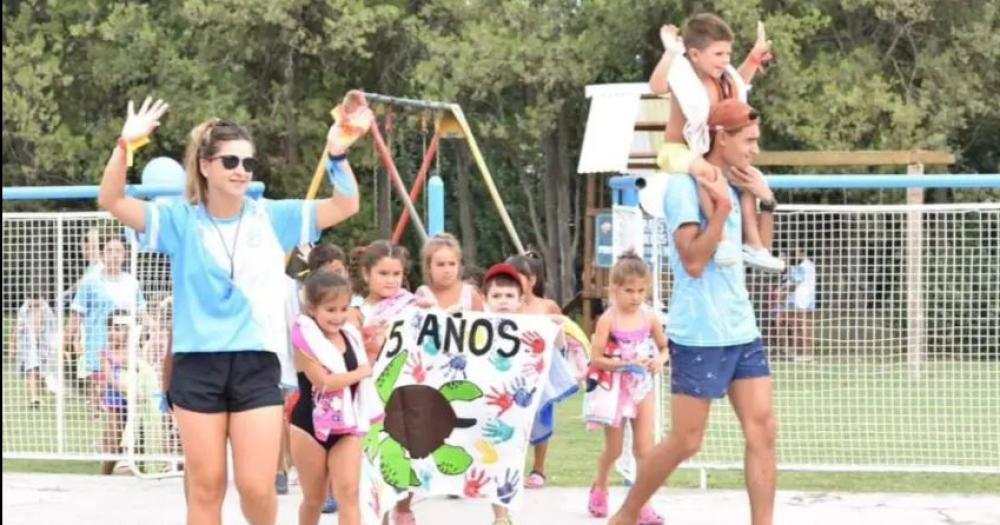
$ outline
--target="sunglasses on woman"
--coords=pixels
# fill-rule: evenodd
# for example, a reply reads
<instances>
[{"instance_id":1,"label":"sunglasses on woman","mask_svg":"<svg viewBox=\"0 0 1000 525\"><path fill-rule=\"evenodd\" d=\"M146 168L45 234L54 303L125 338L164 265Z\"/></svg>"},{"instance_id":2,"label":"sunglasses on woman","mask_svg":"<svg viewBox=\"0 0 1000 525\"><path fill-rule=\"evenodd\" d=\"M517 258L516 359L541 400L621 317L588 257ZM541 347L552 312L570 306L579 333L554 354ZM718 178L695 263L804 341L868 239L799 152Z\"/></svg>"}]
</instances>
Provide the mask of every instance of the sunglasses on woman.
<instances>
[{"instance_id":1,"label":"sunglasses on woman","mask_svg":"<svg viewBox=\"0 0 1000 525\"><path fill-rule=\"evenodd\" d=\"M208 161L220 160L223 167L228 170L233 170L242 162L244 170L248 173L253 173L258 165L257 159L253 157L249 157L241 158L235 155L224 155L207 158Z\"/></svg>"}]
</instances>

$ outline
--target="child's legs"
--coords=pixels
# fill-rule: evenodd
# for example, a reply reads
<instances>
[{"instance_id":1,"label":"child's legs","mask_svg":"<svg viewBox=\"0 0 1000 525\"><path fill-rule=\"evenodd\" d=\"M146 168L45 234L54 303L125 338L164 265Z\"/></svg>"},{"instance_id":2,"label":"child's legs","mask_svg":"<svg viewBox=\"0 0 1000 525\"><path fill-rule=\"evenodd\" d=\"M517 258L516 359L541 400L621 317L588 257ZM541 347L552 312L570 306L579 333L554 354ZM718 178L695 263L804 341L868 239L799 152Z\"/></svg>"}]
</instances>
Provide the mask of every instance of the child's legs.
<instances>
[{"instance_id":1,"label":"child's legs","mask_svg":"<svg viewBox=\"0 0 1000 525\"><path fill-rule=\"evenodd\" d=\"M807 309L802 312L803 334L803 344L806 354L811 356L814 352L815 340L814 336L815 312L813 309Z\"/></svg>"},{"instance_id":2,"label":"child's legs","mask_svg":"<svg viewBox=\"0 0 1000 525\"><path fill-rule=\"evenodd\" d=\"M278 404L236 412L231 412L229 418L229 433L232 444L235 482L240 495L241 510L250 525L274 525L276 518L277 506L276 491L274 481L281 440L282 405Z\"/></svg>"},{"instance_id":3,"label":"child's legs","mask_svg":"<svg viewBox=\"0 0 1000 525\"><path fill-rule=\"evenodd\" d=\"M104 453L117 455L121 453L121 441L122 433L125 423L125 409L118 407L108 407L105 416L105 422L102 434L102 448ZM104 460L101 465L101 473L107 475L111 475L117 460Z\"/></svg>"},{"instance_id":4,"label":"child's legs","mask_svg":"<svg viewBox=\"0 0 1000 525\"><path fill-rule=\"evenodd\" d=\"M637 463L643 460L653 447L654 434L654 412L655 408L653 396L655 394L650 393L637 405L635 418L632 420L633 436L633 452Z\"/></svg>"},{"instance_id":5,"label":"child's legs","mask_svg":"<svg viewBox=\"0 0 1000 525\"><path fill-rule=\"evenodd\" d=\"M361 452L360 437L346 435L341 437L328 453L328 467L332 492L338 503L338 525L360 525L359 490L361 463Z\"/></svg>"},{"instance_id":6,"label":"child's legs","mask_svg":"<svg viewBox=\"0 0 1000 525\"><path fill-rule=\"evenodd\" d=\"M299 507L299 525L314 525L318 523L323 505L328 491L327 452L314 438L298 427L293 427L290 431L289 437L291 457L299 476L299 484L301 488L303 497Z\"/></svg>"},{"instance_id":7,"label":"child's legs","mask_svg":"<svg viewBox=\"0 0 1000 525\"><path fill-rule=\"evenodd\" d=\"M106 406L104 431L102 433L103 452L107 454L118 454L122 451L120 445L122 432L124 425L124 409L118 407Z\"/></svg>"},{"instance_id":8,"label":"child's legs","mask_svg":"<svg viewBox=\"0 0 1000 525\"><path fill-rule=\"evenodd\" d=\"M135 415L136 428L141 429L143 436L144 450L146 454L161 454L165 452L165 421L160 409L161 392L157 371L147 362L141 360L138 362L139 368L139 392L141 392L141 399Z\"/></svg>"},{"instance_id":9,"label":"child's legs","mask_svg":"<svg viewBox=\"0 0 1000 525\"><path fill-rule=\"evenodd\" d=\"M742 224L744 243L755 249L763 249L764 247L760 234L757 219L757 205L756 198L750 191L742 190L739 195L741 211Z\"/></svg>"},{"instance_id":10,"label":"child's legs","mask_svg":"<svg viewBox=\"0 0 1000 525\"><path fill-rule=\"evenodd\" d=\"M718 177L722 176L720 172L712 165L700 157L691 159L690 168L690 173L696 180L702 183L696 184L699 206L704 216L709 217L715 212L715 204L708 192L705 188L704 183L712 182Z\"/></svg>"},{"instance_id":11,"label":"child's legs","mask_svg":"<svg viewBox=\"0 0 1000 525\"><path fill-rule=\"evenodd\" d=\"M705 217L711 217L715 210L715 204L705 187L701 185L697 185L697 192L700 210Z\"/></svg>"},{"instance_id":12,"label":"child's legs","mask_svg":"<svg viewBox=\"0 0 1000 525\"><path fill-rule=\"evenodd\" d=\"M792 354L798 354L800 335L800 312L793 306L788 309L788 332L789 348Z\"/></svg>"},{"instance_id":13,"label":"child's legs","mask_svg":"<svg viewBox=\"0 0 1000 525\"><path fill-rule=\"evenodd\" d=\"M545 459L547 454L548 444L548 440L541 442L534 446L534 458L532 470L539 473L544 473Z\"/></svg>"},{"instance_id":14,"label":"child's legs","mask_svg":"<svg viewBox=\"0 0 1000 525\"><path fill-rule=\"evenodd\" d=\"M41 377L38 368L33 368L26 371L26 386L28 393L29 399L32 403L38 400L41 386Z\"/></svg>"},{"instance_id":15,"label":"child's legs","mask_svg":"<svg viewBox=\"0 0 1000 525\"><path fill-rule=\"evenodd\" d=\"M624 426L614 427L609 425L604 427L605 435L605 446L598 458L597 473L594 483L595 486L602 489L606 489L608 484L608 474L614 462L621 455L624 432Z\"/></svg>"}]
</instances>

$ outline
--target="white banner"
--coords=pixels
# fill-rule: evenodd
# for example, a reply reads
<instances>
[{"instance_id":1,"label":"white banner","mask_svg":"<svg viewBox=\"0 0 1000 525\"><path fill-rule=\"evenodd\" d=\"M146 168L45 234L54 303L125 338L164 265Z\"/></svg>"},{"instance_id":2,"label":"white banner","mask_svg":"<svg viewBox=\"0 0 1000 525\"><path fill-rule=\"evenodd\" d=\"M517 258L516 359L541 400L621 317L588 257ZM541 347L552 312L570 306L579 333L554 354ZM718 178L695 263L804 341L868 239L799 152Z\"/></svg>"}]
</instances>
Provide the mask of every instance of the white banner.
<instances>
[{"instance_id":1,"label":"white banner","mask_svg":"<svg viewBox=\"0 0 1000 525\"><path fill-rule=\"evenodd\" d=\"M397 500L412 492L418 498L433 495L456 495L517 508L523 491L523 465L529 435L546 381L560 325L546 317L536 316L466 313L450 315L440 310L417 310L392 319L386 340L373 367L377 391L386 411L384 421L373 426L364 441L361 493L363 522L377 525Z\"/></svg>"}]
</instances>

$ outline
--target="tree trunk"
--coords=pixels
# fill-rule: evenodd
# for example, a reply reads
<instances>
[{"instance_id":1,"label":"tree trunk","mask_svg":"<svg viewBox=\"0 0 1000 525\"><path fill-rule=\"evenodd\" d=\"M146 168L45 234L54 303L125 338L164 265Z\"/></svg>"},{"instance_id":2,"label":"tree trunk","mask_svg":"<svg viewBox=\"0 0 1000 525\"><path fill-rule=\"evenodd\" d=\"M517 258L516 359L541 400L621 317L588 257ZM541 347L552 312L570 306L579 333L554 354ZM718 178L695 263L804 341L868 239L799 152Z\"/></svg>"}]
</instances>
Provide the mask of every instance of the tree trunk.
<instances>
[{"instance_id":1,"label":"tree trunk","mask_svg":"<svg viewBox=\"0 0 1000 525\"><path fill-rule=\"evenodd\" d=\"M547 294L557 302L561 302L562 294L561 265L559 261L560 255L559 223L560 219L558 212L559 195L564 189L560 184L561 180L557 128L543 138L543 153L545 165L545 173L543 187L546 237L549 241L544 251L545 273L545 282Z\"/></svg>"},{"instance_id":2,"label":"tree trunk","mask_svg":"<svg viewBox=\"0 0 1000 525\"><path fill-rule=\"evenodd\" d=\"M476 232L472 212L472 196L470 187L469 166L468 154L463 147L458 147L456 158L458 174L456 188L458 198L459 218L463 256L466 263L474 265L478 262L477 251Z\"/></svg>"},{"instance_id":3,"label":"tree trunk","mask_svg":"<svg viewBox=\"0 0 1000 525\"><path fill-rule=\"evenodd\" d=\"M555 297L560 306L570 301L575 293L575 260L576 256L571 236L570 225L574 222L572 201L574 201L573 192L575 185L572 185L568 143L569 139L568 110L565 103L560 108L557 120L556 139L557 164L558 168L556 184L557 192L556 230L558 239L557 274L558 292Z\"/></svg>"},{"instance_id":4,"label":"tree trunk","mask_svg":"<svg viewBox=\"0 0 1000 525\"><path fill-rule=\"evenodd\" d=\"M300 162L298 151L299 138L298 127L295 116L294 105L296 101L294 89L295 83L295 49L290 44L287 49L284 64L283 109L285 125L285 166L298 166ZM287 37L286 42L291 41Z\"/></svg>"},{"instance_id":5,"label":"tree trunk","mask_svg":"<svg viewBox=\"0 0 1000 525\"><path fill-rule=\"evenodd\" d=\"M519 185L523 191L527 204L529 219L535 239L535 244L540 252L544 254L548 249L548 242L545 236L542 224L539 218L535 201L535 196L538 189L538 177L532 168L529 172L525 173L524 179L524 183Z\"/></svg>"}]
</instances>

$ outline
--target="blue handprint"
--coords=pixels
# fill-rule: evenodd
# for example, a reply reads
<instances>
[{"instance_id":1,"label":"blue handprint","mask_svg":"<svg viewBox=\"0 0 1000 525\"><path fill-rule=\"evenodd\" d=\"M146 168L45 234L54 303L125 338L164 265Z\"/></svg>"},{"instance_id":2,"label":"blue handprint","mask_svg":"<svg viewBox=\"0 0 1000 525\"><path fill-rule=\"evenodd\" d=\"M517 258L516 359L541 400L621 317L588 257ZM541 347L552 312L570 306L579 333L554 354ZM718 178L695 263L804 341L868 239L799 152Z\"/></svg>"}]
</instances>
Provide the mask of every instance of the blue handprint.
<instances>
[{"instance_id":1,"label":"blue handprint","mask_svg":"<svg viewBox=\"0 0 1000 525\"><path fill-rule=\"evenodd\" d=\"M526 381L522 376L516 379L514 384L515 388L513 392L514 400L517 405L524 408L530 406L533 396L537 389L537 387L533 387L529 392L526 387Z\"/></svg>"},{"instance_id":2,"label":"blue handprint","mask_svg":"<svg viewBox=\"0 0 1000 525\"><path fill-rule=\"evenodd\" d=\"M514 434L514 428L498 418L493 418L485 425L483 435L495 444L499 444L510 440Z\"/></svg>"},{"instance_id":3,"label":"blue handprint","mask_svg":"<svg viewBox=\"0 0 1000 525\"><path fill-rule=\"evenodd\" d=\"M502 372L509 371L512 365L510 359L503 356L498 353L493 353L489 360L491 364L495 367L497 371Z\"/></svg>"},{"instance_id":4,"label":"blue handprint","mask_svg":"<svg viewBox=\"0 0 1000 525\"><path fill-rule=\"evenodd\" d=\"M514 472L512 476L512 471L509 467L506 471L505 477L503 483L501 483L499 477L495 479L497 486L497 495L501 502L508 505L516 495L520 480L520 473Z\"/></svg>"},{"instance_id":5,"label":"blue handprint","mask_svg":"<svg viewBox=\"0 0 1000 525\"><path fill-rule=\"evenodd\" d=\"M418 475L421 481L421 485L424 490L429 490L430 484L433 477L433 473L429 470L421 470Z\"/></svg>"},{"instance_id":6,"label":"blue handprint","mask_svg":"<svg viewBox=\"0 0 1000 525\"><path fill-rule=\"evenodd\" d=\"M449 358L448 362L440 367L446 370L446 374L448 378L454 380L459 378L466 379L467 375L466 371L467 359L464 354L456 354Z\"/></svg>"},{"instance_id":7,"label":"blue handprint","mask_svg":"<svg viewBox=\"0 0 1000 525\"><path fill-rule=\"evenodd\" d=\"M435 355L440 351L433 337L426 337L421 345L423 349L428 355L433 356Z\"/></svg>"},{"instance_id":8,"label":"blue handprint","mask_svg":"<svg viewBox=\"0 0 1000 525\"><path fill-rule=\"evenodd\" d=\"M417 310L410 319L410 324L411 328L414 333L419 333L422 327L423 321L425 316L421 311Z\"/></svg>"}]
</instances>

